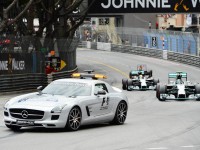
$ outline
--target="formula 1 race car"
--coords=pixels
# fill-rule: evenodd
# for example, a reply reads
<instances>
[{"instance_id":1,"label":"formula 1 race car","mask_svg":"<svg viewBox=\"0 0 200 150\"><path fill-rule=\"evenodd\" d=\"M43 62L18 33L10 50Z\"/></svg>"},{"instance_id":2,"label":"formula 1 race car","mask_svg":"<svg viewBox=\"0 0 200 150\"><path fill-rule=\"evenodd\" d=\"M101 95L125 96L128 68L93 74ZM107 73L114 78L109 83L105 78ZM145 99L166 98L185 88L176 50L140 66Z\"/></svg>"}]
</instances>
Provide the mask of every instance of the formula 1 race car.
<instances>
[{"instance_id":1,"label":"formula 1 race car","mask_svg":"<svg viewBox=\"0 0 200 150\"><path fill-rule=\"evenodd\" d=\"M194 84L189 81L187 81L187 73L183 72L175 72L177 73L172 73L168 74L168 84L164 85L157 85L156 93L156 97L161 101L164 101L168 99L174 99L178 100L193 99L200 100L200 84Z\"/></svg>"},{"instance_id":2,"label":"formula 1 race car","mask_svg":"<svg viewBox=\"0 0 200 150\"><path fill-rule=\"evenodd\" d=\"M152 70L148 71L147 72L147 68L146 65L137 65L137 70L134 70L130 71L129 75L130 79L122 79L122 89L125 90L134 90L136 89L141 90L156 89L156 86L158 82L159 84L159 80L155 80L152 76Z\"/></svg>"}]
</instances>

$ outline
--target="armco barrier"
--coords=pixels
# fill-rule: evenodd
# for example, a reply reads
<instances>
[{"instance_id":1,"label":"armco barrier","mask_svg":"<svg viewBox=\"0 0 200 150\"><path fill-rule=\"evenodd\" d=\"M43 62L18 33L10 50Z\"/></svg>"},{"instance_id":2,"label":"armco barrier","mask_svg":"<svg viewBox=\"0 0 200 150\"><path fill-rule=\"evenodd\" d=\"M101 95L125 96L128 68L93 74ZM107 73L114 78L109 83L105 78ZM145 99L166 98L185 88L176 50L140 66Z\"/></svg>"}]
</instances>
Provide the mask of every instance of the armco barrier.
<instances>
[{"instance_id":1,"label":"armco barrier","mask_svg":"<svg viewBox=\"0 0 200 150\"><path fill-rule=\"evenodd\" d=\"M152 57L157 58L163 59L163 51L161 50L151 49L147 48L149 49L142 47L134 47L123 45L112 45L111 50L112 51L116 52L129 53L137 55Z\"/></svg>"},{"instance_id":2,"label":"armco barrier","mask_svg":"<svg viewBox=\"0 0 200 150\"><path fill-rule=\"evenodd\" d=\"M47 84L47 79L46 74L40 73L37 73L33 74L20 74L4 75L0 75L0 93L2 94L4 92L20 92L20 91L36 89L39 86L46 86Z\"/></svg>"},{"instance_id":3,"label":"armco barrier","mask_svg":"<svg viewBox=\"0 0 200 150\"><path fill-rule=\"evenodd\" d=\"M128 45L118 45L112 44L111 47L111 51L116 52L127 53L144 56L156 58L163 59L167 60L181 63L186 64L193 66L199 67L200 69L200 57L192 55L175 52L167 50L154 49L143 47L135 47ZM92 49L97 49L97 47L93 47ZM93 45L95 45L94 42Z\"/></svg>"},{"instance_id":4,"label":"armco barrier","mask_svg":"<svg viewBox=\"0 0 200 150\"><path fill-rule=\"evenodd\" d=\"M178 62L185 64L191 65L193 66L200 67L200 57L190 55L178 53L173 52L169 51L168 52L168 60Z\"/></svg>"},{"instance_id":5,"label":"armco barrier","mask_svg":"<svg viewBox=\"0 0 200 150\"><path fill-rule=\"evenodd\" d=\"M54 73L47 75L42 73L20 74L1 75L0 76L0 95L5 93L14 92L18 92L29 91L31 90L36 91L37 86L41 86L45 87L48 83L57 79L68 78L70 78L72 73L77 72L78 68L76 67L75 69L70 71L66 71Z\"/></svg>"}]
</instances>

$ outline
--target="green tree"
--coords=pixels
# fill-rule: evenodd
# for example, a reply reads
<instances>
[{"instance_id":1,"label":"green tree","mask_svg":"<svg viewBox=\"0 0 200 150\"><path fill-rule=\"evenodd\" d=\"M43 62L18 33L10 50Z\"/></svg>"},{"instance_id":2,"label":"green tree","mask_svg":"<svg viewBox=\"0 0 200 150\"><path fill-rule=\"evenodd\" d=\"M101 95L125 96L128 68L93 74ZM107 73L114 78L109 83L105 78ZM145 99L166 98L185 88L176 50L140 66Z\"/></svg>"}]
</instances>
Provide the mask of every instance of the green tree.
<instances>
[{"instance_id":1,"label":"green tree","mask_svg":"<svg viewBox=\"0 0 200 150\"><path fill-rule=\"evenodd\" d=\"M5 32L3 31L8 30L12 32L12 34L18 32L22 37L21 41L21 45L23 50L27 50L32 44L36 52L42 50L40 49L54 50L56 49L60 53L60 57L65 61L68 61L69 58L71 62L67 62L68 66L68 70L73 68L76 62L75 58L75 54L76 48L78 43L74 37L75 32L80 25L82 24L86 17L89 9L95 0L91 3L82 8L80 12L75 14L73 12L78 10L83 3L88 2L85 0L6 0L1 9L0 14L1 18L0 27L0 32ZM38 30L36 32L34 29L34 18L38 18L39 22ZM44 33L46 33L44 37ZM43 40L40 39L43 38Z\"/></svg>"}]
</instances>

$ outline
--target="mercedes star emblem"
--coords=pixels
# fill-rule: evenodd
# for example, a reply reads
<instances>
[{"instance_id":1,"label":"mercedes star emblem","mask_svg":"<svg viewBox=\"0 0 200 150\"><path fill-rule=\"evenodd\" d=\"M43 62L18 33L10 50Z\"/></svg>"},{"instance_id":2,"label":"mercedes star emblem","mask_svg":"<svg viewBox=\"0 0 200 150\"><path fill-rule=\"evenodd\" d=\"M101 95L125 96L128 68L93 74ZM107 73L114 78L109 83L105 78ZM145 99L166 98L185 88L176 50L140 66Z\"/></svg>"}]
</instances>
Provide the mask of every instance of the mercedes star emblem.
<instances>
[{"instance_id":1,"label":"mercedes star emblem","mask_svg":"<svg viewBox=\"0 0 200 150\"><path fill-rule=\"evenodd\" d=\"M28 112L25 110L24 110L21 112L22 118L28 118Z\"/></svg>"}]
</instances>

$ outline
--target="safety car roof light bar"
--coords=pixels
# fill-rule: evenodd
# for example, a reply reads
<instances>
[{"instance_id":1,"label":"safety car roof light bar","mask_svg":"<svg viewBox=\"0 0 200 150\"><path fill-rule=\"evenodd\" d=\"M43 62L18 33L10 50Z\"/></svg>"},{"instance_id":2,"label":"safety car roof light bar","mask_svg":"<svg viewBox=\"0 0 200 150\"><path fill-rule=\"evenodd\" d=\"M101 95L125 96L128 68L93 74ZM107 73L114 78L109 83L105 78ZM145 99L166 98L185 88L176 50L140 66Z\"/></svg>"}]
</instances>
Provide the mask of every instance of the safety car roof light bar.
<instances>
[{"instance_id":1,"label":"safety car roof light bar","mask_svg":"<svg viewBox=\"0 0 200 150\"><path fill-rule=\"evenodd\" d=\"M72 78L77 78L84 79L88 79L89 78L97 80L98 79L107 79L107 77L105 75L101 74L93 74L79 73L74 73L73 75L72 73Z\"/></svg>"}]
</instances>

